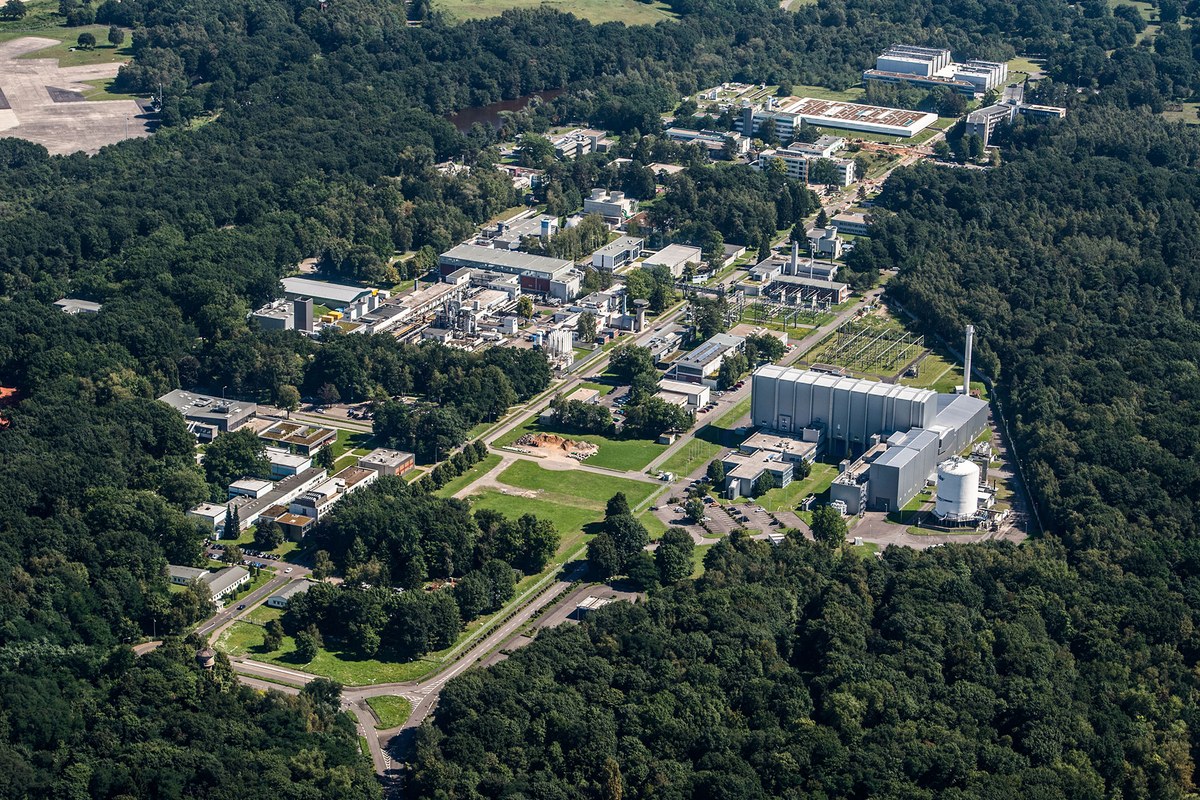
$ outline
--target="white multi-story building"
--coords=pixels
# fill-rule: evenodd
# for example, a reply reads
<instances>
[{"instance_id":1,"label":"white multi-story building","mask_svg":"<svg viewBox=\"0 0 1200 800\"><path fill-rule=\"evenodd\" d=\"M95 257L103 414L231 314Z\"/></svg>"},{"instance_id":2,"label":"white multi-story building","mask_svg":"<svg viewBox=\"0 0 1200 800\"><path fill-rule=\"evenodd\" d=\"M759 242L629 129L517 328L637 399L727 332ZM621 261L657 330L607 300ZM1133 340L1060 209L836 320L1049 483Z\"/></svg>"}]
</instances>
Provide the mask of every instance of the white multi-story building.
<instances>
[{"instance_id":1,"label":"white multi-story building","mask_svg":"<svg viewBox=\"0 0 1200 800\"><path fill-rule=\"evenodd\" d=\"M592 189L591 196L585 199L583 211L585 215L595 213L600 214L606 221L620 223L637 213L637 201L631 198L627 198L623 192L617 191L609 192L602 188Z\"/></svg>"},{"instance_id":2,"label":"white multi-story building","mask_svg":"<svg viewBox=\"0 0 1200 800\"><path fill-rule=\"evenodd\" d=\"M810 182L810 171L814 162L827 161L833 163L837 184L844 187L854 182L856 176L855 164L852 160L823 157L794 145L789 147L763 151L760 155L757 165L760 170L770 169L772 162L777 161L783 163L787 176L806 183Z\"/></svg>"},{"instance_id":3,"label":"white multi-story building","mask_svg":"<svg viewBox=\"0 0 1200 800\"><path fill-rule=\"evenodd\" d=\"M863 76L864 81L878 81L888 83L904 83L926 87L945 86L965 95L974 96L1002 86L1008 78L1008 68L1006 63L977 60L971 60L961 63L950 61L950 51L942 48L928 48L905 45L893 45L878 57L875 68L864 71Z\"/></svg>"},{"instance_id":4,"label":"white multi-story building","mask_svg":"<svg viewBox=\"0 0 1200 800\"><path fill-rule=\"evenodd\" d=\"M748 136L755 136L765 122L773 122L776 137L782 141L792 141L802 124L900 137L912 137L938 120L937 114L828 100L799 97L791 97L781 99L769 98L764 105L745 105L734 126Z\"/></svg>"}]
</instances>

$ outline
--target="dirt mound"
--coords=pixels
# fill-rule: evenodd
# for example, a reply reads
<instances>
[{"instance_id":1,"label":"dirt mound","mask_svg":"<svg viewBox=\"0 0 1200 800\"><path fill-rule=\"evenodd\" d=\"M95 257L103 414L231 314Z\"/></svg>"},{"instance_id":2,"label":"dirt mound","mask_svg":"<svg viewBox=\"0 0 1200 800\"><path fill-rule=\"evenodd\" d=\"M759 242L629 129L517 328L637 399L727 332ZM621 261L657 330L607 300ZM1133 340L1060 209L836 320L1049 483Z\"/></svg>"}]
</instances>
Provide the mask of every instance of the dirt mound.
<instances>
[{"instance_id":1,"label":"dirt mound","mask_svg":"<svg viewBox=\"0 0 1200 800\"><path fill-rule=\"evenodd\" d=\"M536 448L544 450L553 450L577 459L583 459L595 454L599 450L597 445L584 441L571 440L553 433L538 433L524 435L516 442L517 446Z\"/></svg>"}]
</instances>

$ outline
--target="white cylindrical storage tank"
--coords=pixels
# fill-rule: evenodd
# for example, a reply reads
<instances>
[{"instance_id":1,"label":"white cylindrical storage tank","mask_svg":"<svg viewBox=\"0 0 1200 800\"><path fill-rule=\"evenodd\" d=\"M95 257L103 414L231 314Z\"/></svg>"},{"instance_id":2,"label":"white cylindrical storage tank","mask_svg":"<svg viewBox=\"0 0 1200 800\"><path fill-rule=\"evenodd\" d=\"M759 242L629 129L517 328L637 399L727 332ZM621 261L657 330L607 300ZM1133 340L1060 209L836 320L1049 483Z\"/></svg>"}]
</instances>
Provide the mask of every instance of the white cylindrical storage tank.
<instances>
[{"instance_id":1,"label":"white cylindrical storage tank","mask_svg":"<svg viewBox=\"0 0 1200 800\"><path fill-rule=\"evenodd\" d=\"M935 514L938 518L955 521L968 519L974 517L978 508L979 467L973 462L956 456L943 462L938 466Z\"/></svg>"}]
</instances>

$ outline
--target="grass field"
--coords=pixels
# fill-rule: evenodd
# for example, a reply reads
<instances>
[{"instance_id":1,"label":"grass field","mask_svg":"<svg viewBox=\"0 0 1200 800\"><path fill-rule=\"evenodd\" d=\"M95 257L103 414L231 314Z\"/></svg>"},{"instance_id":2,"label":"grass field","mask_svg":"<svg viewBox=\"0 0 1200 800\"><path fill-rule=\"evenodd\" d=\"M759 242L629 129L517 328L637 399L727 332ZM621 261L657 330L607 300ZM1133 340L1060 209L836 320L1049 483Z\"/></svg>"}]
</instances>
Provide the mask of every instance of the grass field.
<instances>
[{"instance_id":1,"label":"grass field","mask_svg":"<svg viewBox=\"0 0 1200 800\"><path fill-rule=\"evenodd\" d=\"M663 463L659 469L680 476L687 476L697 469L705 465L718 455L721 449L720 445L699 439L693 438Z\"/></svg>"},{"instance_id":2,"label":"grass field","mask_svg":"<svg viewBox=\"0 0 1200 800\"><path fill-rule=\"evenodd\" d=\"M1200 103L1183 103L1181 111L1164 111L1161 115L1165 120L1173 122L1180 122L1191 125L1200 125Z\"/></svg>"},{"instance_id":3,"label":"grass field","mask_svg":"<svg viewBox=\"0 0 1200 800\"><path fill-rule=\"evenodd\" d=\"M490 452L483 460L474 465L466 471L433 493L439 497L448 498L452 497L458 492L499 464L501 460L501 456Z\"/></svg>"},{"instance_id":4,"label":"grass field","mask_svg":"<svg viewBox=\"0 0 1200 800\"><path fill-rule=\"evenodd\" d=\"M581 507L576 500L574 504L542 499L527 498L517 495L505 494L495 490L486 490L470 498L472 509L484 508L497 511L513 519L527 513L553 521L565 541L572 532L582 532L584 527L603 518L603 504L588 503L588 507Z\"/></svg>"},{"instance_id":5,"label":"grass field","mask_svg":"<svg viewBox=\"0 0 1200 800\"><path fill-rule=\"evenodd\" d=\"M707 545L698 545L694 548L693 555L693 567L692 578L697 578L703 575L705 569L703 561L707 551L714 545L711 544Z\"/></svg>"},{"instance_id":6,"label":"grass field","mask_svg":"<svg viewBox=\"0 0 1200 800\"><path fill-rule=\"evenodd\" d=\"M285 636L279 649L274 651L263 651L265 631L263 627L249 622L236 622L217 639L216 647L231 656L251 656L255 659L328 677L347 685L368 685L419 679L438 667L434 654L413 662L401 663L359 658L353 654L321 649L313 660L307 663L300 662L295 655L295 643L291 636Z\"/></svg>"},{"instance_id":7,"label":"grass field","mask_svg":"<svg viewBox=\"0 0 1200 800\"><path fill-rule=\"evenodd\" d=\"M263 604L253 609L246 617L247 620L255 623L264 625L273 620L280 619L283 614L283 609L274 608Z\"/></svg>"},{"instance_id":8,"label":"grass field","mask_svg":"<svg viewBox=\"0 0 1200 800\"><path fill-rule=\"evenodd\" d=\"M736 427L739 420L750 412L751 398L747 397L735 405L718 419L714 422L710 423L712 427L730 430Z\"/></svg>"},{"instance_id":9,"label":"grass field","mask_svg":"<svg viewBox=\"0 0 1200 800\"><path fill-rule=\"evenodd\" d=\"M902 377L900 382L905 385L931 389L940 393L952 393L963 384L963 371L961 366L935 352L931 352L916 365L917 377ZM981 381L972 381L971 387L978 390L984 400L988 398L986 387Z\"/></svg>"},{"instance_id":10,"label":"grass field","mask_svg":"<svg viewBox=\"0 0 1200 800\"><path fill-rule=\"evenodd\" d=\"M667 529L667 525L660 520L652 512L646 511L637 517L646 529L652 541L661 538L665 533Z\"/></svg>"},{"instance_id":11,"label":"grass field","mask_svg":"<svg viewBox=\"0 0 1200 800\"><path fill-rule=\"evenodd\" d=\"M810 494L820 494L827 491L837 473L837 466L817 462L813 464L810 475L801 481L794 481L785 487L771 490L754 502L769 511L776 512L783 510L792 510L804 498Z\"/></svg>"},{"instance_id":12,"label":"grass field","mask_svg":"<svg viewBox=\"0 0 1200 800\"><path fill-rule=\"evenodd\" d=\"M120 48L108 43L107 38L109 27L102 25L92 25L73 28L62 27L26 28L23 32L18 26L11 29L12 35L2 37L6 39L18 38L23 35L33 35L60 40L58 44L24 55L24 59L54 58L58 60L60 66L66 67L110 63L122 63L130 60L133 54L129 46L130 34L127 30L125 41ZM78 36L87 31L96 37L97 46L91 50L79 49L76 45ZM9 31L0 31L1 35Z\"/></svg>"},{"instance_id":13,"label":"grass field","mask_svg":"<svg viewBox=\"0 0 1200 800\"><path fill-rule=\"evenodd\" d=\"M386 695L367 698L367 702L381 722L375 726L379 731L397 727L403 724L412 713L412 703L404 697Z\"/></svg>"},{"instance_id":14,"label":"grass field","mask_svg":"<svg viewBox=\"0 0 1200 800\"><path fill-rule=\"evenodd\" d=\"M666 446L647 439L616 439L590 434L559 434L578 441L584 441L598 445L599 451L584 461L587 465L623 471L640 471L663 452ZM551 432L558 433L552 428L543 426L538 423L538 418L535 414L508 434L495 442L496 447L510 446L523 436L530 433Z\"/></svg>"},{"instance_id":15,"label":"grass field","mask_svg":"<svg viewBox=\"0 0 1200 800\"><path fill-rule=\"evenodd\" d=\"M94 88L83 93L85 98L92 101L119 100L123 99L134 100L139 99L143 96L122 93L114 90L115 79L101 78L82 82Z\"/></svg>"},{"instance_id":16,"label":"grass field","mask_svg":"<svg viewBox=\"0 0 1200 800\"><path fill-rule=\"evenodd\" d=\"M792 94L798 97L806 97L847 102L860 102L865 93L865 89L860 86L855 86L842 90L835 90L813 85L793 84L791 88ZM801 4L801 0L795 0L793 8Z\"/></svg>"},{"instance_id":17,"label":"grass field","mask_svg":"<svg viewBox=\"0 0 1200 800\"><path fill-rule=\"evenodd\" d=\"M608 22L622 22L628 25L652 24L675 18L666 5L660 2L645 3L634 0L434 0L433 8L458 19L473 19L495 16L509 9L551 8L583 18L597 24Z\"/></svg>"},{"instance_id":18,"label":"grass field","mask_svg":"<svg viewBox=\"0 0 1200 800\"><path fill-rule=\"evenodd\" d=\"M499 481L513 487L536 490L553 500L560 498L568 502L576 500L590 501L602 507L616 492L624 492L631 507L635 507L648 498L658 487L652 483L617 477L610 477L580 470L553 471L544 469L534 462L522 459L517 461L500 474Z\"/></svg>"}]
</instances>

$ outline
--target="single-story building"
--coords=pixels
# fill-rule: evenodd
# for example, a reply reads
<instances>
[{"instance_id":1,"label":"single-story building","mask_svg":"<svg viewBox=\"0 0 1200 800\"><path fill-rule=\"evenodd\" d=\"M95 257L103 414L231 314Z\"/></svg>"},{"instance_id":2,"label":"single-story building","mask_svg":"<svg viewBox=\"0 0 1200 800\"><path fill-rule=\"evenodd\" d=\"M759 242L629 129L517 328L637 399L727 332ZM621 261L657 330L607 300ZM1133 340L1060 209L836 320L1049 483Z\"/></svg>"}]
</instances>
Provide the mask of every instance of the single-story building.
<instances>
[{"instance_id":1,"label":"single-story building","mask_svg":"<svg viewBox=\"0 0 1200 800\"><path fill-rule=\"evenodd\" d=\"M689 383L700 384L718 372L725 357L731 353L739 351L744 347L744 338L723 333L719 333L675 362L673 369L675 379Z\"/></svg>"},{"instance_id":2,"label":"single-story building","mask_svg":"<svg viewBox=\"0 0 1200 800\"><path fill-rule=\"evenodd\" d=\"M337 437L337 431L332 428L308 425L301 423L280 421L259 433L259 437L269 442L290 446L303 455L311 456L316 454L321 448L333 443Z\"/></svg>"},{"instance_id":3,"label":"single-story building","mask_svg":"<svg viewBox=\"0 0 1200 800\"><path fill-rule=\"evenodd\" d=\"M227 513L227 509L224 505L209 503L202 503L186 512L187 516L202 521L208 529L214 531L219 527L224 524Z\"/></svg>"},{"instance_id":4,"label":"single-story building","mask_svg":"<svg viewBox=\"0 0 1200 800\"><path fill-rule=\"evenodd\" d=\"M309 298L322 305L332 308L339 308L347 306L362 298L375 293L372 289L300 277L289 277L280 279L286 299L295 300Z\"/></svg>"},{"instance_id":5,"label":"single-story building","mask_svg":"<svg viewBox=\"0 0 1200 800\"><path fill-rule=\"evenodd\" d=\"M415 458L414 454L402 451L378 448L359 459L358 465L363 468L373 470L381 475L395 476L405 474L415 466Z\"/></svg>"},{"instance_id":6,"label":"single-story building","mask_svg":"<svg viewBox=\"0 0 1200 800\"><path fill-rule=\"evenodd\" d=\"M160 397L159 401L165 403L175 409L190 423L189 427L202 442L209 441L218 434L235 431L257 416L257 404L215 397L203 394L174 390Z\"/></svg>"},{"instance_id":7,"label":"single-story building","mask_svg":"<svg viewBox=\"0 0 1200 800\"><path fill-rule=\"evenodd\" d=\"M70 298L63 298L53 304L64 312L71 315L80 314L94 314L99 312L103 306L99 303L80 299Z\"/></svg>"},{"instance_id":8,"label":"single-story building","mask_svg":"<svg viewBox=\"0 0 1200 800\"><path fill-rule=\"evenodd\" d=\"M253 499L257 499L268 493L275 486L271 481L251 478L242 478L228 485L228 496L230 500L236 497L247 497Z\"/></svg>"},{"instance_id":9,"label":"single-story building","mask_svg":"<svg viewBox=\"0 0 1200 800\"><path fill-rule=\"evenodd\" d=\"M313 585L311 581L305 580L297 580L290 582L269 597L266 601L267 606L281 609L286 608L291 597L307 592Z\"/></svg>"},{"instance_id":10,"label":"single-story building","mask_svg":"<svg viewBox=\"0 0 1200 800\"><path fill-rule=\"evenodd\" d=\"M249 582L249 572L241 566L229 566L214 572L209 570L173 565L168 565L167 571L170 582L177 585L187 585L197 580L208 587L214 602L218 601L232 593L241 586Z\"/></svg>"},{"instance_id":11,"label":"single-story building","mask_svg":"<svg viewBox=\"0 0 1200 800\"><path fill-rule=\"evenodd\" d=\"M649 256L640 265L645 268L656 266L666 266L670 271L673 277L678 278L684 274L686 265L690 263L698 267L702 264L703 260L701 248L682 244L672 244Z\"/></svg>"},{"instance_id":12,"label":"single-story building","mask_svg":"<svg viewBox=\"0 0 1200 800\"><path fill-rule=\"evenodd\" d=\"M293 453L283 448L268 447L265 452L271 467L271 475L274 480L295 475L308 469L312 466L312 460L309 456Z\"/></svg>"},{"instance_id":13,"label":"single-story building","mask_svg":"<svg viewBox=\"0 0 1200 800\"><path fill-rule=\"evenodd\" d=\"M683 397L688 408L693 411L708 404L711 398L711 389L707 385L664 379L659 382L659 395L675 395ZM663 397L669 402L673 402L673 398Z\"/></svg>"}]
</instances>

